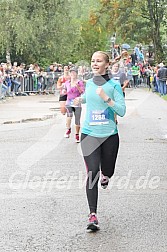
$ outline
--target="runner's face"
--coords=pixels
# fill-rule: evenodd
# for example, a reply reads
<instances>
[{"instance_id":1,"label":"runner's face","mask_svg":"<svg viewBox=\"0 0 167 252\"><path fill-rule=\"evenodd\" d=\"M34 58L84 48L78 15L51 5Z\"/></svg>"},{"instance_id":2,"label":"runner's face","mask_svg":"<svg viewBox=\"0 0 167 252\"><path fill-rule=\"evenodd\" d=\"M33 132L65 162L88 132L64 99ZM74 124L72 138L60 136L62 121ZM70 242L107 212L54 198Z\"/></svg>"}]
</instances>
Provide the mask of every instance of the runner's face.
<instances>
[{"instance_id":1,"label":"runner's face","mask_svg":"<svg viewBox=\"0 0 167 252\"><path fill-rule=\"evenodd\" d=\"M70 74L71 77L73 78L77 78L77 73L75 71L71 71Z\"/></svg>"},{"instance_id":2,"label":"runner's face","mask_svg":"<svg viewBox=\"0 0 167 252\"><path fill-rule=\"evenodd\" d=\"M64 66L64 72L68 72L68 66Z\"/></svg>"},{"instance_id":3,"label":"runner's face","mask_svg":"<svg viewBox=\"0 0 167 252\"><path fill-rule=\"evenodd\" d=\"M119 69L119 65L118 64L114 64L112 68L112 71L116 73L117 73Z\"/></svg>"},{"instance_id":4,"label":"runner's face","mask_svg":"<svg viewBox=\"0 0 167 252\"><path fill-rule=\"evenodd\" d=\"M100 53L94 53L91 60L91 66L92 70L95 75L102 75L106 74L106 71L109 65L109 64L106 60L106 58L104 54Z\"/></svg>"}]
</instances>

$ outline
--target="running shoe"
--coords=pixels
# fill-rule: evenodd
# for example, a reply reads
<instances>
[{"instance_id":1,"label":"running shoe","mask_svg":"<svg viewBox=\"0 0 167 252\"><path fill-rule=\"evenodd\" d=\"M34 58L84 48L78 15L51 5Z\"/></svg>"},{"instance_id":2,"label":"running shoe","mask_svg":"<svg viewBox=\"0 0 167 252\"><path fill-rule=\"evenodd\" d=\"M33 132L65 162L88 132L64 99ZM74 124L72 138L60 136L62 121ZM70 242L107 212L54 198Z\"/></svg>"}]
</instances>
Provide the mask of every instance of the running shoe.
<instances>
[{"instance_id":1,"label":"running shoe","mask_svg":"<svg viewBox=\"0 0 167 252\"><path fill-rule=\"evenodd\" d=\"M87 226L87 230L95 231L99 230L98 220L96 215L97 214L93 213L89 215L89 219L88 222L89 222Z\"/></svg>"},{"instance_id":2,"label":"running shoe","mask_svg":"<svg viewBox=\"0 0 167 252\"><path fill-rule=\"evenodd\" d=\"M69 138L71 133L71 129L67 129L66 133L64 135L65 138Z\"/></svg>"},{"instance_id":3,"label":"running shoe","mask_svg":"<svg viewBox=\"0 0 167 252\"><path fill-rule=\"evenodd\" d=\"M79 143L80 142L79 135L80 134L77 134L75 135L76 143Z\"/></svg>"},{"instance_id":4,"label":"running shoe","mask_svg":"<svg viewBox=\"0 0 167 252\"><path fill-rule=\"evenodd\" d=\"M100 181L101 183L101 187L104 189L106 189L108 185L109 181L109 177L107 176L102 175L101 181Z\"/></svg>"}]
</instances>

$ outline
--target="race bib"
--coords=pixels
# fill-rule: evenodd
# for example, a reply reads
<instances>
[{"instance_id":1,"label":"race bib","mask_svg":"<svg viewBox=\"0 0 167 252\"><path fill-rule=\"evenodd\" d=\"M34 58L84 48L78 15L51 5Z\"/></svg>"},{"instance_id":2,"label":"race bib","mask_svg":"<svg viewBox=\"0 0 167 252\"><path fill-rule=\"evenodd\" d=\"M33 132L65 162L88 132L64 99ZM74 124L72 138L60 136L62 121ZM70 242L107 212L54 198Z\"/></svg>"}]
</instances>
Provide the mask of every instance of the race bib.
<instances>
[{"instance_id":1,"label":"race bib","mask_svg":"<svg viewBox=\"0 0 167 252\"><path fill-rule=\"evenodd\" d=\"M69 102L69 106L76 107L80 106L79 105L75 105L74 103L74 99L71 99Z\"/></svg>"},{"instance_id":2,"label":"race bib","mask_svg":"<svg viewBox=\"0 0 167 252\"><path fill-rule=\"evenodd\" d=\"M96 110L94 111L90 111L90 116L89 120L90 118L89 124L92 125L98 125L109 124L109 115L108 110Z\"/></svg>"},{"instance_id":3,"label":"race bib","mask_svg":"<svg viewBox=\"0 0 167 252\"><path fill-rule=\"evenodd\" d=\"M70 106L73 106L74 104L74 99L71 99L70 102Z\"/></svg>"}]
</instances>

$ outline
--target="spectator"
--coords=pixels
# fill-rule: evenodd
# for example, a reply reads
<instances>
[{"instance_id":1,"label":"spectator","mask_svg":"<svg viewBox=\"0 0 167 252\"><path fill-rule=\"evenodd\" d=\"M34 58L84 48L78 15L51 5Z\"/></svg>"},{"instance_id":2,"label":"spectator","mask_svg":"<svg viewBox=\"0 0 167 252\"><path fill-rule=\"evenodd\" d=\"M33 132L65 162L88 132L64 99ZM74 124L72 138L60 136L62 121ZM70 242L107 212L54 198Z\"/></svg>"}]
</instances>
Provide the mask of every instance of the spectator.
<instances>
[{"instance_id":1,"label":"spectator","mask_svg":"<svg viewBox=\"0 0 167 252\"><path fill-rule=\"evenodd\" d=\"M158 71L157 76L159 79L160 92L160 96L166 95L167 93L166 83L167 79L167 67L162 63L159 64L160 68Z\"/></svg>"},{"instance_id":2,"label":"spectator","mask_svg":"<svg viewBox=\"0 0 167 252\"><path fill-rule=\"evenodd\" d=\"M137 61L133 67L132 65L132 72L134 87L136 88L138 85L138 81L140 70L139 65L138 67Z\"/></svg>"}]
</instances>

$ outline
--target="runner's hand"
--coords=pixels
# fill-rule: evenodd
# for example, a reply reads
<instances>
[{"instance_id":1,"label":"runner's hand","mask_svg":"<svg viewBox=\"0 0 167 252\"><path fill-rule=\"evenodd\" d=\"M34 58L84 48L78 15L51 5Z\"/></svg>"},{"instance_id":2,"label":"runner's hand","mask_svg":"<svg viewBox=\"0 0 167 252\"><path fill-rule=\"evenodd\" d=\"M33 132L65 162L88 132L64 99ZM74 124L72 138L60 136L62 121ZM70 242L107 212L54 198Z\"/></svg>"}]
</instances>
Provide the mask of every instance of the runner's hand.
<instances>
[{"instance_id":1,"label":"runner's hand","mask_svg":"<svg viewBox=\"0 0 167 252\"><path fill-rule=\"evenodd\" d=\"M96 89L96 93L104 100L106 100L108 97L101 86L100 86Z\"/></svg>"}]
</instances>

